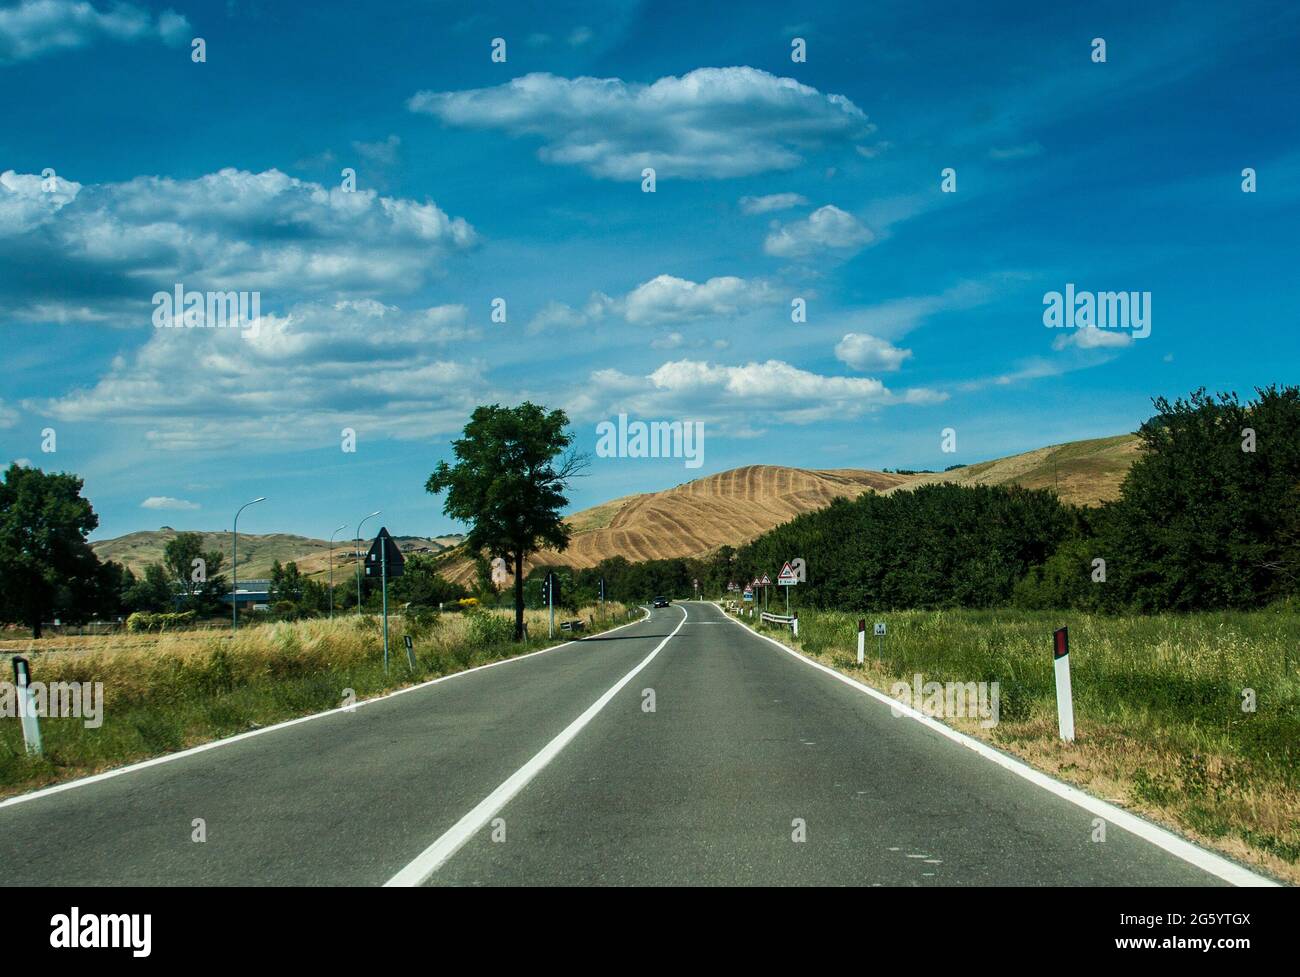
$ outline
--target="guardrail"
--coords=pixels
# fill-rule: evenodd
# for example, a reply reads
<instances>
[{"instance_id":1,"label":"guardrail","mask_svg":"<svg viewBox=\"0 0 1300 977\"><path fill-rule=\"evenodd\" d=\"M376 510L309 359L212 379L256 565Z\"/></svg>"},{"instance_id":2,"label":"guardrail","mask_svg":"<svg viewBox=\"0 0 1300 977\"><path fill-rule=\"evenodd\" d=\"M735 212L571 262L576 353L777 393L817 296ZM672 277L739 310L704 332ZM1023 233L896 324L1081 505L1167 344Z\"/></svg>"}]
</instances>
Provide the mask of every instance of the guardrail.
<instances>
[{"instance_id":1,"label":"guardrail","mask_svg":"<svg viewBox=\"0 0 1300 977\"><path fill-rule=\"evenodd\" d=\"M793 615L779 615L763 611L760 615L761 621L764 623L785 625L791 627L793 636L798 637L798 617L797 613Z\"/></svg>"}]
</instances>

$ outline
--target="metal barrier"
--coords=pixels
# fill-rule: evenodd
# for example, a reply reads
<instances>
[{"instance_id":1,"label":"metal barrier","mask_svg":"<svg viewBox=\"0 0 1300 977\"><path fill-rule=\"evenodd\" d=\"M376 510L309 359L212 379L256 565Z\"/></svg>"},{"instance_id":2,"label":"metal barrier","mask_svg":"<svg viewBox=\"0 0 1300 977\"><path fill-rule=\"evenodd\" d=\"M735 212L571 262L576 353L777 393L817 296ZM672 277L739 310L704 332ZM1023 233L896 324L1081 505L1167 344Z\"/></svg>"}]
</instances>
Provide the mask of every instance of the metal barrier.
<instances>
[{"instance_id":1,"label":"metal barrier","mask_svg":"<svg viewBox=\"0 0 1300 977\"><path fill-rule=\"evenodd\" d=\"M798 617L797 613L793 615L778 615L763 611L760 616L762 622L764 623L785 625L790 627L794 636L798 637Z\"/></svg>"}]
</instances>

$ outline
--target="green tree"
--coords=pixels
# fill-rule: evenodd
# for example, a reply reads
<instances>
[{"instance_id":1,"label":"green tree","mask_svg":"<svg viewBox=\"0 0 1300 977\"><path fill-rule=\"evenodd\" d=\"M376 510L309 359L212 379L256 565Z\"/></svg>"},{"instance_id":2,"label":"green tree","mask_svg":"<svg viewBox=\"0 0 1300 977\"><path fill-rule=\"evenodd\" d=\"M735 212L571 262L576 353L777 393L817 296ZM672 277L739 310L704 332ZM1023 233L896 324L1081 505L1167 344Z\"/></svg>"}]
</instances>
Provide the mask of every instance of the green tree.
<instances>
[{"instance_id":1,"label":"green tree","mask_svg":"<svg viewBox=\"0 0 1300 977\"><path fill-rule=\"evenodd\" d=\"M273 562L270 579L270 600L275 601L287 601L297 604L302 603L304 594L304 580L296 563L292 561L282 566L278 559Z\"/></svg>"},{"instance_id":2,"label":"green tree","mask_svg":"<svg viewBox=\"0 0 1300 977\"><path fill-rule=\"evenodd\" d=\"M436 572L437 560L432 554L417 554L406 555L402 575L392 579L390 583L390 593L395 602L409 604L414 607L437 608L440 603L452 602L468 595L465 589L446 580Z\"/></svg>"},{"instance_id":3,"label":"green tree","mask_svg":"<svg viewBox=\"0 0 1300 977\"><path fill-rule=\"evenodd\" d=\"M83 480L69 473L51 473L11 464L0 487L0 614L6 620L30 625L34 638L41 638L43 620L57 609L60 588L69 586L93 590L98 579L99 563L87 542L87 536L99 524L90 502L80 496Z\"/></svg>"},{"instance_id":4,"label":"green tree","mask_svg":"<svg viewBox=\"0 0 1300 977\"><path fill-rule=\"evenodd\" d=\"M561 552L568 545L569 531L560 514L568 501L564 494L568 482L586 463L570 450L574 437L565 430L569 421L562 410L551 411L526 401L517 407L481 406L474 411L462 437L452 442L457 464L440 463L426 483L426 490L434 494L445 492L443 513L472 527L465 541L470 552L504 557L514 568L515 616L515 641L523 640L524 582L523 564L528 555L546 546Z\"/></svg>"},{"instance_id":5,"label":"green tree","mask_svg":"<svg viewBox=\"0 0 1300 977\"><path fill-rule=\"evenodd\" d=\"M164 546L163 566L166 573L178 583L188 608L201 615L215 612L219 607L220 596L227 591L227 583L220 571L225 557L220 550L202 551L203 536L194 532L181 532Z\"/></svg>"},{"instance_id":6,"label":"green tree","mask_svg":"<svg viewBox=\"0 0 1300 977\"><path fill-rule=\"evenodd\" d=\"M143 577L134 580L128 587L124 596L125 609L128 613L133 611L162 612L174 610L176 588L171 585L161 564L150 563L146 565Z\"/></svg>"},{"instance_id":7,"label":"green tree","mask_svg":"<svg viewBox=\"0 0 1300 977\"><path fill-rule=\"evenodd\" d=\"M1106 508L1099 555L1107 559L1109 578L1129 606L1144 610L1183 610L1257 606L1294 591L1294 576L1288 571L1294 556L1295 502L1300 481L1300 387L1257 389L1257 399L1243 405L1235 394L1209 395L1198 389L1185 400L1155 399L1156 414L1139 428L1144 450L1125 478L1119 500Z\"/></svg>"}]
</instances>

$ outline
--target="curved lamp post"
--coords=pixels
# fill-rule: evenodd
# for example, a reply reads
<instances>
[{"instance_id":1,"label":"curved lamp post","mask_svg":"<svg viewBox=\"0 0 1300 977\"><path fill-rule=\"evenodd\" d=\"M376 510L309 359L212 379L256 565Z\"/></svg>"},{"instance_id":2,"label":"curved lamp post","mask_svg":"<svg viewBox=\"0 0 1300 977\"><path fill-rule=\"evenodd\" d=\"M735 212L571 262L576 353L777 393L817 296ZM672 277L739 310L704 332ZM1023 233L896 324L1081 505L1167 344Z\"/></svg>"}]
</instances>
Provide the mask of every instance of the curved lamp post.
<instances>
[{"instance_id":1,"label":"curved lamp post","mask_svg":"<svg viewBox=\"0 0 1300 977\"><path fill-rule=\"evenodd\" d=\"M231 592L232 602L232 634L237 631L237 615L238 609L237 586L237 524L240 513L249 506L264 501L266 497L260 497L245 504L236 512L232 529L232 588Z\"/></svg>"},{"instance_id":2,"label":"curved lamp post","mask_svg":"<svg viewBox=\"0 0 1300 977\"><path fill-rule=\"evenodd\" d=\"M329 595L330 599L329 614L330 619L332 619L334 604L334 590L333 577L332 554L333 544L335 535L346 528L346 523L335 529L332 533L330 538L329 559Z\"/></svg>"},{"instance_id":3,"label":"curved lamp post","mask_svg":"<svg viewBox=\"0 0 1300 977\"><path fill-rule=\"evenodd\" d=\"M354 548L356 559L356 574L358 615L362 614L361 569L361 562L359 549L361 525L369 519L381 514L382 510L378 510L362 518L357 527Z\"/></svg>"}]
</instances>

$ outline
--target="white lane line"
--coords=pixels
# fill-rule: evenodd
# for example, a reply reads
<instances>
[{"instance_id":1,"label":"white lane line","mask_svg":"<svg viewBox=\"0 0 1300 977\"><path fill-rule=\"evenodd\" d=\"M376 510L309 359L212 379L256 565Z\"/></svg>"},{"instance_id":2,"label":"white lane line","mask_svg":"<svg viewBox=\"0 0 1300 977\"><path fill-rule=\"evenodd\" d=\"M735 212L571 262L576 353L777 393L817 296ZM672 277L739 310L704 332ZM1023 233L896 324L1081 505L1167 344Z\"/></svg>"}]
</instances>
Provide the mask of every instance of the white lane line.
<instances>
[{"instance_id":1,"label":"white lane line","mask_svg":"<svg viewBox=\"0 0 1300 977\"><path fill-rule=\"evenodd\" d=\"M755 636L771 643L800 661L866 694L1043 789L1135 835L1186 862L1222 880L1239 887L1278 887L1279 883L1198 846L1174 833L1052 777L974 738L962 733L866 684L857 681L808 657L771 637L759 633L728 614L728 618Z\"/></svg>"},{"instance_id":2,"label":"white lane line","mask_svg":"<svg viewBox=\"0 0 1300 977\"><path fill-rule=\"evenodd\" d=\"M633 625L642 623L650 618L648 611L641 619L589 636L521 655L495 661L357 702L349 707L341 707L297 718L280 723L206 743L174 753L116 768L97 774L23 794L0 801L0 809L98 782L191 756L234 743L318 719L381 702L415 691L495 667L521 661L600 637Z\"/></svg>"},{"instance_id":3,"label":"white lane line","mask_svg":"<svg viewBox=\"0 0 1300 977\"><path fill-rule=\"evenodd\" d=\"M684 607L678 604L678 609L682 610L683 618L672 632L661 641L648 656L624 676L517 771L493 791L412 861L385 883L385 887L412 887L422 885L453 855L571 742L627 683L646 667L685 624L688 616Z\"/></svg>"}]
</instances>

